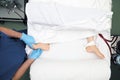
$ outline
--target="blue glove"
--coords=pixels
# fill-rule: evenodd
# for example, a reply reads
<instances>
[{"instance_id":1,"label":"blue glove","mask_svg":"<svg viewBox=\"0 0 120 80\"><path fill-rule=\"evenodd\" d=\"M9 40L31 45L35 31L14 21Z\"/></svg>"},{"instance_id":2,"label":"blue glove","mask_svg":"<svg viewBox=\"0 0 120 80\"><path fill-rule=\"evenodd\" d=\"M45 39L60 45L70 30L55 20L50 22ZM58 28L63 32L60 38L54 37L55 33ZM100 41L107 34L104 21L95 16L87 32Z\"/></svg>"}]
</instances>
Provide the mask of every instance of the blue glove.
<instances>
[{"instance_id":1,"label":"blue glove","mask_svg":"<svg viewBox=\"0 0 120 80\"><path fill-rule=\"evenodd\" d=\"M34 38L31 36L27 35L24 33L22 33L22 35L20 39L21 40L25 42L30 48L33 48L33 46L32 46L35 42Z\"/></svg>"},{"instance_id":2,"label":"blue glove","mask_svg":"<svg viewBox=\"0 0 120 80\"><path fill-rule=\"evenodd\" d=\"M41 55L42 51L41 49L35 49L37 50L33 50L32 53L27 57L31 59L36 59Z\"/></svg>"}]
</instances>

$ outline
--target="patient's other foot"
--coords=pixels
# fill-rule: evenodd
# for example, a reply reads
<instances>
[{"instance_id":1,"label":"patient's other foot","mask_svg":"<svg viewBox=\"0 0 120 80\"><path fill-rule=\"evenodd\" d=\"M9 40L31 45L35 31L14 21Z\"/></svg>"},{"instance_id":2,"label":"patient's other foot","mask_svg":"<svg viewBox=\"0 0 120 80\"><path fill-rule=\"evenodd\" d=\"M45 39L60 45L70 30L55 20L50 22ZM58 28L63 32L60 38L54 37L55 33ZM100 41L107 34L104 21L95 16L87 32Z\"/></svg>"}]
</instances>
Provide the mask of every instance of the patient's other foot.
<instances>
[{"instance_id":1,"label":"patient's other foot","mask_svg":"<svg viewBox=\"0 0 120 80\"><path fill-rule=\"evenodd\" d=\"M91 52L95 53L98 57L102 59L105 58L104 56L97 47L96 45L90 45L92 46L87 46L86 49L87 52Z\"/></svg>"},{"instance_id":2,"label":"patient's other foot","mask_svg":"<svg viewBox=\"0 0 120 80\"><path fill-rule=\"evenodd\" d=\"M50 46L48 43L36 43L38 44L33 44L33 49L39 49L39 48L46 51L49 50Z\"/></svg>"}]
</instances>

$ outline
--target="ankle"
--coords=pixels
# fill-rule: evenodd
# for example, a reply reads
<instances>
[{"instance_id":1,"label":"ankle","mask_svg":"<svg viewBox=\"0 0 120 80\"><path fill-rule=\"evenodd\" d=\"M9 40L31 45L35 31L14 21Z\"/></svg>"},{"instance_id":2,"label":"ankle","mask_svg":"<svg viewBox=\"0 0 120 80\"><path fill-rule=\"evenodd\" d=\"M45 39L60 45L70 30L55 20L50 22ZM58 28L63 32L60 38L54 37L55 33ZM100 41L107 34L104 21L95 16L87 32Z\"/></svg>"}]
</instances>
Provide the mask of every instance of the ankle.
<instances>
[{"instance_id":1,"label":"ankle","mask_svg":"<svg viewBox=\"0 0 120 80\"><path fill-rule=\"evenodd\" d=\"M86 47L96 45L95 41L92 41L87 43Z\"/></svg>"}]
</instances>

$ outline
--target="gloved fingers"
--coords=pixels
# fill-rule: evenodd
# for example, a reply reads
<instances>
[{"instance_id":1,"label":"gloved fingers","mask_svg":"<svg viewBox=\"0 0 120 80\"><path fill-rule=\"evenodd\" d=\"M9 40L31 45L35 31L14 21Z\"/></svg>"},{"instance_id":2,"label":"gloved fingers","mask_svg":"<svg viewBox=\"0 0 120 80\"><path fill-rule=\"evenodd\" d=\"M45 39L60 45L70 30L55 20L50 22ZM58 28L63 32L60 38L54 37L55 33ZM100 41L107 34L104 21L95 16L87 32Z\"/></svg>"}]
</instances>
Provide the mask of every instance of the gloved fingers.
<instances>
[{"instance_id":1,"label":"gloved fingers","mask_svg":"<svg viewBox=\"0 0 120 80\"><path fill-rule=\"evenodd\" d=\"M31 59L36 59L41 55L42 51L41 49L35 49L37 50L33 50L32 53L27 57Z\"/></svg>"},{"instance_id":2,"label":"gloved fingers","mask_svg":"<svg viewBox=\"0 0 120 80\"><path fill-rule=\"evenodd\" d=\"M34 38L31 36L27 35L24 33L22 33L22 35L20 39L21 41L22 39L25 43L27 45L31 48L33 49L33 45L35 42Z\"/></svg>"}]
</instances>

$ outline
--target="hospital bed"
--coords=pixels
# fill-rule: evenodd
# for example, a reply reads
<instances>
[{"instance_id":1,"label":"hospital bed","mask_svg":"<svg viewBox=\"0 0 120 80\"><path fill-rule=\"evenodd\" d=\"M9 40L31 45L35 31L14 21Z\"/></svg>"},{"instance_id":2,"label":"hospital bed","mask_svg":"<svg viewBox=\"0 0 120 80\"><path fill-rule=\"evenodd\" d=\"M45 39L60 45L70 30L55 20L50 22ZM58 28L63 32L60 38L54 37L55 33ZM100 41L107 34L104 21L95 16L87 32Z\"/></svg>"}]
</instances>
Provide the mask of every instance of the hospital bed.
<instances>
[{"instance_id":1,"label":"hospital bed","mask_svg":"<svg viewBox=\"0 0 120 80\"><path fill-rule=\"evenodd\" d=\"M36 42L50 43L50 50L48 51L43 51L42 55L31 65L30 72L30 76L31 80L109 80L111 75L110 64L110 52L108 47L103 39L98 35L96 37L96 45L104 55L106 57L103 59L98 58L95 54L86 52L85 48L87 44L86 37L90 36L94 36L99 33L101 33L106 39L110 39L111 20L112 18L111 4L111 0L59 0L29 0L29 1L26 6L26 12L28 20L28 34L33 36L35 38ZM26 47L26 50L28 54L31 52L31 48ZM96 13L98 15L95 15L91 16L92 13ZM71 12L71 8L73 8L74 12ZM77 8L81 9L80 13ZM78 15L82 14L82 16ZM90 13L86 12L89 11ZM74 15L74 17L71 16ZM97 16L100 15L100 17ZM91 17L91 19L88 18Z\"/></svg>"}]
</instances>

